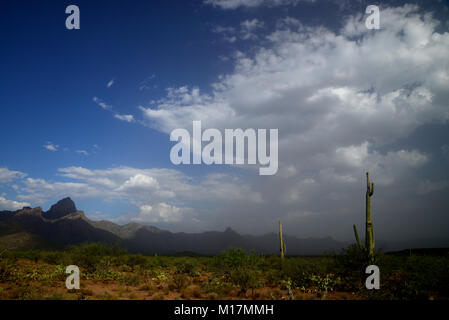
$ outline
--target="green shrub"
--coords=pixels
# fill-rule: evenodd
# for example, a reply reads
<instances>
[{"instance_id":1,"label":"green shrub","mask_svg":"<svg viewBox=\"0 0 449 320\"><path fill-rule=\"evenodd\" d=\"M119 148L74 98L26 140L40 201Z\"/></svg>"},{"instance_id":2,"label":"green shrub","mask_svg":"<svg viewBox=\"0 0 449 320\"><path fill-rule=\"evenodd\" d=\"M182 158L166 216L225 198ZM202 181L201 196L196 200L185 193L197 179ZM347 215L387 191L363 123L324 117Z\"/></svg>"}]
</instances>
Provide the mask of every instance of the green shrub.
<instances>
[{"instance_id":1,"label":"green shrub","mask_svg":"<svg viewBox=\"0 0 449 320\"><path fill-rule=\"evenodd\" d=\"M185 274L175 273L173 276L172 280L169 285L169 288L172 290L179 290L183 288L188 285L189 281L189 280Z\"/></svg>"},{"instance_id":2,"label":"green shrub","mask_svg":"<svg viewBox=\"0 0 449 320\"><path fill-rule=\"evenodd\" d=\"M158 270L154 270L154 278L153 276L152 280L160 284L168 282L169 278L167 273L163 271Z\"/></svg>"},{"instance_id":3,"label":"green shrub","mask_svg":"<svg viewBox=\"0 0 449 320\"><path fill-rule=\"evenodd\" d=\"M145 256L138 254L134 254L132 255L127 255L126 257L125 264L132 267L137 266L145 267L147 264L147 259Z\"/></svg>"},{"instance_id":4,"label":"green shrub","mask_svg":"<svg viewBox=\"0 0 449 320\"><path fill-rule=\"evenodd\" d=\"M50 264L59 265L69 265L70 263L70 257L64 252L55 251L52 251L48 252L43 252L41 255L41 259L46 262Z\"/></svg>"},{"instance_id":5,"label":"green shrub","mask_svg":"<svg viewBox=\"0 0 449 320\"><path fill-rule=\"evenodd\" d=\"M100 258L112 254L113 252L112 248L104 244L98 243L86 243L79 245L70 247L71 263L80 267L85 267L87 272L94 272L96 265L100 262Z\"/></svg>"},{"instance_id":6,"label":"green shrub","mask_svg":"<svg viewBox=\"0 0 449 320\"><path fill-rule=\"evenodd\" d=\"M390 299L413 300L424 300L433 299L436 297L449 297L449 275L448 271L449 257L425 256L418 256L402 257L385 255L380 257L378 262L381 272L381 290L363 290L362 292L367 299Z\"/></svg>"},{"instance_id":7,"label":"green shrub","mask_svg":"<svg viewBox=\"0 0 449 320\"><path fill-rule=\"evenodd\" d=\"M251 268L246 266L244 267L239 267L230 271L228 278L228 281L240 288L239 294L246 294L247 290L250 289L254 290L256 288L262 286L262 282L260 280L260 271Z\"/></svg>"},{"instance_id":8,"label":"green shrub","mask_svg":"<svg viewBox=\"0 0 449 320\"><path fill-rule=\"evenodd\" d=\"M137 287L138 286L143 282L143 278L138 274L124 274L121 279L121 283L122 283L129 286L133 286Z\"/></svg>"},{"instance_id":9,"label":"green shrub","mask_svg":"<svg viewBox=\"0 0 449 320\"><path fill-rule=\"evenodd\" d=\"M26 284L24 285L15 287L10 293L10 298L14 299L27 300L36 300L40 299L43 295L43 291L39 288L32 284Z\"/></svg>"},{"instance_id":10,"label":"green shrub","mask_svg":"<svg viewBox=\"0 0 449 320\"><path fill-rule=\"evenodd\" d=\"M225 270L232 270L241 267L247 267L258 268L260 261L260 257L255 254L249 254L239 248L238 249L234 248L231 248L227 250L214 257L214 267Z\"/></svg>"},{"instance_id":11,"label":"green shrub","mask_svg":"<svg viewBox=\"0 0 449 320\"><path fill-rule=\"evenodd\" d=\"M206 293L206 294L215 293L220 297L223 297L230 294L230 293L233 289L233 284L229 282L223 277L211 277L213 278L209 278L205 281L201 282L201 287L202 291Z\"/></svg>"},{"instance_id":12,"label":"green shrub","mask_svg":"<svg viewBox=\"0 0 449 320\"><path fill-rule=\"evenodd\" d=\"M12 275L14 266L14 261L11 259L7 258L3 258L1 259L0 260L0 282L2 282L7 281L10 277Z\"/></svg>"},{"instance_id":13,"label":"green shrub","mask_svg":"<svg viewBox=\"0 0 449 320\"><path fill-rule=\"evenodd\" d=\"M183 274L192 276L196 276L198 275L197 268L198 270L198 265L195 261L189 260L185 260L187 261L181 261L176 267L175 273L179 274Z\"/></svg>"}]
</instances>

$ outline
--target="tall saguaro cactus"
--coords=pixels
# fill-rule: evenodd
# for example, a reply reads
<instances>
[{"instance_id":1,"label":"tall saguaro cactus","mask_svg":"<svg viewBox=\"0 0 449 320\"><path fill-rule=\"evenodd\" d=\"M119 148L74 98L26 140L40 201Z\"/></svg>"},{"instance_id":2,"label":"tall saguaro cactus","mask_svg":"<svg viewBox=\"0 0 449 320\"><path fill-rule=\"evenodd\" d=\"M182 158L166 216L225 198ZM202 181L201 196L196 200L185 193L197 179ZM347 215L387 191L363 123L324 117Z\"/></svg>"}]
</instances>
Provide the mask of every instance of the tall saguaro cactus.
<instances>
[{"instance_id":1,"label":"tall saguaro cactus","mask_svg":"<svg viewBox=\"0 0 449 320\"><path fill-rule=\"evenodd\" d=\"M374 237L374 231L371 213L371 196L373 196L374 190L374 183L370 183L369 177L369 173L367 171L366 173L367 180L366 203L366 230L365 247L367 248L370 258L372 258L374 254L374 246L375 242Z\"/></svg>"},{"instance_id":2,"label":"tall saguaro cactus","mask_svg":"<svg viewBox=\"0 0 449 320\"><path fill-rule=\"evenodd\" d=\"M280 220L279 224L279 228L280 246L280 256L282 260L283 260L286 253L286 246L283 240L282 225L282 221Z\"/></svg>"},{"instance_id":3,"label":"tall saguaro cactus","mask_svg":"<svg viewBox=\"0 0 449 320\"><path fill-rule=\"evenodd\" d=\"M371 198L374 192L374 183L370 183L369 172L366 172L367 185L366 198L366 218L365 241L365 247L363 247L362 243L359 237L356 225L353 225L355 237L358 245L361 249L365 249L367 252L369 258L372 262L374 255L374 247L375 243L374 236L374 231L371 212Z\"/></svg>"}]
</instances>

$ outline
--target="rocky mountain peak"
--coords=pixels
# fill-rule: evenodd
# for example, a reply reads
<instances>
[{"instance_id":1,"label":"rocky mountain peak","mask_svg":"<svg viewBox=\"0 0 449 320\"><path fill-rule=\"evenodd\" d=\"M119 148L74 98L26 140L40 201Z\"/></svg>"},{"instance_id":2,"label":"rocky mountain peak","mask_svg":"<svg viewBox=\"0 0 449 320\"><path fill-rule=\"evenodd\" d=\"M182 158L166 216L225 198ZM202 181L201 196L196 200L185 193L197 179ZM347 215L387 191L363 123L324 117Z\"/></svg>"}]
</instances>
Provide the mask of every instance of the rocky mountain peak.
<instances>
[{"instance_id":1,"label":"rocky mountain peak","mask_svg":"<svg viewBox=\"0 0 449 320\"><path fill-rule=\"evenodd\" d=\"M224 233L229 234L238 234L237 232L230 227L227 227L224 232Z\"/></svg>"},{"instance_id":2,"label":"rocky mountain peak","mask_svg":"<svg viewBox=\"0 0 449 320\"><path fill-rule=\"evenodd\" d=\"M45 218L51 219L55 219L68 215L72 213L77 212L77 209L74 202L73 201L70 197L68 197L61 200L60 200L55 204L51 206L50 210L45 213Z\"/></svg>"}]
</instances>

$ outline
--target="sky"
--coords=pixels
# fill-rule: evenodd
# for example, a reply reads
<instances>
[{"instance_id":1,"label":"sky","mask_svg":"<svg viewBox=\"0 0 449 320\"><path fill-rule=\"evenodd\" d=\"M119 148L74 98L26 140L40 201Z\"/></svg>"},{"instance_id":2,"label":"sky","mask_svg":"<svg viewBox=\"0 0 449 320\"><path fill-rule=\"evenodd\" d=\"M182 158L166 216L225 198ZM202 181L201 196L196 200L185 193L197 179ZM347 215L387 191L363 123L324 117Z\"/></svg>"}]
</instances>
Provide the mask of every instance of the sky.
<instances>
[{"instance_id":1,"label":"sky","mask_svg":"<svg viewBox=\"0 0 449 320\"><path fill-rule=\"evenodd\" d=\"M256 234L275 232L281 218L286 233L300 237L330 237L351 241L353 223L363 230L366 183L365 172L369 171L376 188L372 199L375 230L378 239L399 240L446 237L449 229L449 25L449 1L385 1L381 2L322 0L70 1L38 1L6 0L0 2L0 113L0 210L16 210L26 206L40 206L45 210L61 198L70 196L87 217L94 220L106 219L122 224L130 222L145 223L172 231L195 232L224 229L229 226L241 233ZM170 160L170 132L177 128L191 129L193 120L201 120L203 128L232 129L279 129L279 170L273 176L259 176L259 165L174 165ZM380 29L368 30L365 25L367 5L378 5L380 12ZM80 29L67 30L65 8L74 4L80 9Z\"/></svg>"}]
</instances>

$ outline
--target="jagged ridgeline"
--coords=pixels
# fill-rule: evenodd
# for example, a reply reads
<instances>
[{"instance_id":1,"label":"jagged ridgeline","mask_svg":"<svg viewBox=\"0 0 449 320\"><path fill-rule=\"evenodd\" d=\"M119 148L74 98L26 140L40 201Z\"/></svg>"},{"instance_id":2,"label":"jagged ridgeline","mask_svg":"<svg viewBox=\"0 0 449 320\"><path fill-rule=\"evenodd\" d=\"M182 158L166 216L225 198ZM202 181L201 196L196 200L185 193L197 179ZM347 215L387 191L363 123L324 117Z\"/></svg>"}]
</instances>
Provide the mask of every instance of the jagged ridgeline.
<instances>
[{"instance_id":1,"label":"jagged ridgeline","mask_svg":"<svg viewBox=\"0 0 449 320\"><path fill-rule=\"evenodd\" d=\"M20 210L0 212L0 247L23 249L36 248L42 249L51 248L63 248L69 245L78 244L86 242L99 242L113 245L117 243L130 252L149 254L165 254L169 255L187 252L208 255L215 255L230 247L241 248L248 251L254 250L258 253L279 255L279 234L275 232L259 236L247 235L242 235L229 228L223 232L215 231L196 233L174 233L151 226L134 223L120 225L107 221L93 221L87 218L83 211L78 210L74 202L68 197L57 202L47 211L43 211L41 207L34 208L26 207ZM338 250L344 247L347 243L336 241L329 237L301 239L284 234L281 241L289 244L289 255L319 255L328 250Z\"/></svg>"}]
</instances>

